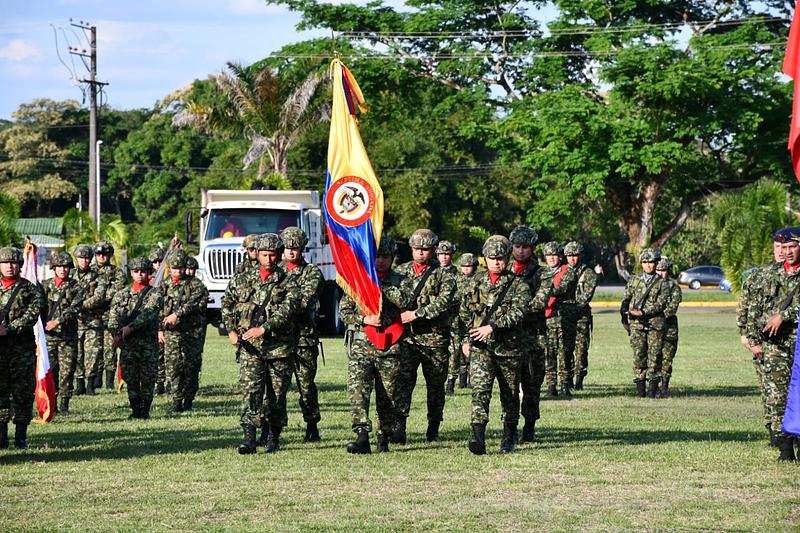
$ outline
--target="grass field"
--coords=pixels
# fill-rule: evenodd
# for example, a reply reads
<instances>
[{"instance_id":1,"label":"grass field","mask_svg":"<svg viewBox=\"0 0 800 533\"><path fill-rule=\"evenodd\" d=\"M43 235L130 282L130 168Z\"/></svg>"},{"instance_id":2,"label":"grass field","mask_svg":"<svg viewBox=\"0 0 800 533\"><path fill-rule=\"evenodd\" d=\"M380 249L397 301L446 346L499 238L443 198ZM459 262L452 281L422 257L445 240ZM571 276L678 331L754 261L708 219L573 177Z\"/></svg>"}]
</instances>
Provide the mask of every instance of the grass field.
<instances>
[{"instance_id":1,"label":"grass field","mask_svg":"<svg viewBox=\"0 0 800 533\"><path fill-rule=\"evenodd\" d=\"M732 306L736 306L737 298L733 293L721 291L717 289L709 289L693 290L683 286L682 291L682 301L687 302L730 302ZM621 290L619 292L597 291L594 296L593 302L619 302L623 294Z\"/></svg>"},{"instance_id":2,"label":"grass field","mask_svg":"<svg viewBox=\"0 0 800 533\"><path fill-rule=\"evenodd\" d=\"M281 453L239 456L235 449L242 437L237 423L236 372L232 350L210 330L199 397L193 414L169 415L167 398L158 398L150 421L129 422L126 398L110 393L73 399L71 414L47 426L31 426L29 450L0 451L0 531L31 530L298 530L337 531L386 530L487 531L677 529L742 530L797 530L800 526L800 466L775 463L776 451L766 446L752 364L737 341L732 310L681 311L681 341L673 378L673 398L657 400L631 398L630 349L615 312L597 313L587 388L572 400L544 400L537 442L508 455L499 455L499 400L495 391L489 435L490 454L479 458L468 453L470 397L465 389L446 404L442 443L425 444L424 386L421 376L409 425L411 441L387 454L352 457L343 448L351 438L348 401L344 388L346 364L341 341L325 340L327 363L320 371L323 443L302 444L303 428L295 391L290 391L290 421Z\"/></svg>"}]
</instances>

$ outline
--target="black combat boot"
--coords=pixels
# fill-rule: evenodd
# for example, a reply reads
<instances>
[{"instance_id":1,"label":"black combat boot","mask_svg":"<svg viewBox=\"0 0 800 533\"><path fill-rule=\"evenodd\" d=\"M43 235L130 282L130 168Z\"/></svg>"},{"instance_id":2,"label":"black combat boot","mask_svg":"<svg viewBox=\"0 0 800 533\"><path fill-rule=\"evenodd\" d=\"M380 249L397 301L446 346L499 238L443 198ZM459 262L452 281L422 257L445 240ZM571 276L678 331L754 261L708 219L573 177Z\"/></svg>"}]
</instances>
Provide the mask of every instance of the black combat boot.
<instances>
[{"instance_id":1,"label":"black combat boot","mask_svg":"<svg viewBox=\"0 0 800 533\"><path fill-rule=\"evenodd\" d=\"M584 389L583 385L584 377L585 376L580 375L576 378L574 390L578 390L579 391Z\"/></svg>"},{"instance_id":2,"label":"black combat boot","mask_svg":"<svg viewBox=\"0 0 800 533\"><path fill-rule=\"evenodd\" d=\"M371 454L371 449L369 439L369 433L366 428L360 427L355 431L357 436L355 441L348 443L346 449L348 453L355 454Z\"/></svg>"},{"instance_id":3,"label":"black combat boot","mask_svg":"<svg viewBox=\"0 0 800 533\"><path fill-rule=\"evenodd\" d=\"M465 389L464 388L469 388L468 377L468 373L466 372L461 372L459 376L459 388Z\"/></svg>"},{"instance_id":4,"label":"black combat boot","mask_svg":"<svg viewBox=\"0 0 800 533\"><path fill-rule=\"evenodd\" d=\"M171 382L167 381L165 385L165 392L166 394L170 394L172 393L172 389Z\"/></svg>"},{"instance_id":5,"label":"black combat boot","mask_svg":"<svg viewBox=\"0 0 800 533\"><path fill-rule=\"evenodd\" d=\"M62 416L65 415L69 414L69 400L71 399L64 397L63 396L60 402L59 411Z\"/></svg>"},{"instance_id":6,"label":"black combat boot","mask_svg":"<svg viewBox=\"0 0 800 533\"><path fill-rule=\"evenodd\" d=\"M0 449L6 449L9 447L8 434L8 422L0 422Z\"/></svg>"},{"instance_id":7,"label":"black combat boot","mask_svg":"<svg viewBox=\"0 0 800 533\"><path fill-rule=\"evenodd\" d=\"M637 381L635 382L636 386L636 397L638 397L642 398L646 397L646 385L645 381L641 380L642 381Z\"/></svg>"},{"instance_id":8,"label":"black combat boot","mask_svg":"<svg viewBox=\"0 0 800 533\"><path fill-rule=\"evenodd\" d=\"M776 439L780 453L778 460L780 462L791 461L795 461L796 459L794 448L794 437L783 436L779 435Z\"/></svg>"},{"instance_id":9,"label":"black combat boot","mask_svg":"<svg viewBox=\"0 0 800 533\"><path fill-rule=\"evenodd\" d=\"M558 396L558 392L556 384L552 383L554 384L549 384L547 389L547 393L549 397L553 398Z\"/></svg>"},{"instance_id":10,"label":"black combat boot","mask_svg":"<svg viewBox=\"0 0 800 533\"><path fill-rule=\"evenodd\" d=\"M106 388L110 390L114 390L114 385L115 373L113 370L106 370Z\"/></svg>"},{"instance_id":11,"label":"black combat boot","mask_svg":"<svg viewBox=\"0 0 800 533\"><path fill-rule=\"evenodd\" d=\"M769 446L772 447L776 447L778 446L777 441L777 437L776 433L772 430L771 425L771 423L767 423L766 428L769 434Z\"/></svg>"},{"instance_id":12,"label":"black combat boot","mask_svg":"<svg viewBox=\"0 0 800 533\"><path fill-rule=\"evenodd\" d=\"M482 455L486 454L485 436L486 432L486 424L479 424L472 424L473 436L468 445L468 449L474 454L478 455Z\"/></svg>"},{"instance_id":13,"label":"black combat boot","mask_svg":"<svg viewBox=\"0 0 800 533\"><path fill-rule=\"evenodd\" d=\"M131 415L129 415L128 419L136 419L140 418L140 401L139 397L135 398L129 396L129 403L131 410Z\"/></svg>"},{"instance_id":14,"label":"black combat boot","mask_svg":"<svg viewBox=\"0 0 800 533\"><path fill-rule=\"evenodd\" d=\"M406 444L407 440L406 428L407 420L405 416L400 416L397 421L395 429L391 437L391 442L398 444Z\"/></svg>"},{"instance_id":15,"label":"black combat boot","mask_svg":"<svg viewBox=\"0 0 800 533\"><path fill-rule=\"evenodd\" d=\"M96 394L95 387L96 382L96 378L91 376L87 378L86 387L86 395L90 396L94 396Z\"/></svg>"},{"instance_id":16,"label":"black combat boot","mask_svg":"<svg viewBox=\"0 0 800 533\"><path fill-rule=\"evenodd\" d=\"M650 380L648 394L650 398L654 399L658 397L659 386L660 380L658 379Z\"/></svg>"},{"instance_id":17,"label":"black combat boot","mask_svg":"<svg viewBox=\"0 0 800 533\"><path fill-rule=\"evenodd\" d=\"M389 436L381 431L377 436L377 453L390 452L389 445Z\"/></svg>"},{"instance_id":18,"label":"black combat boot","mask_svg":"<svg viewBox=\"0 0 800 533\"><path fill-rule=\"evenodd\" d=\"M568 383L564 383L561 387L560 393L567 398L571 398L572 396L570 388Z\"/></svg>"},{"instance_id":19,"label":"black combat boot","mask_svg":"<svg viewBox=\"0 0 800 533\"><path fill-rule=\"evenodd\" d=\"M454 377L449 377L447 381L445 392L446 396L455 396L455 382L456 378Z\"/></svg>"},{"instance_id":20,"label":"black combat boot","mask_svg":"<svg viewBox=\"0 0 800 533\"><path fill-rule=\"evenodd\" d=\"M517 439L517 424L504 424L504 432L500 448L501 453L509 453L513 451L516 445Z\"/></svg>"},{"instance_id":21,"label":"black combat boot","mask_svg":"<svg viewBox=\"0 0 800 533\"><path fill-rule=\"evenodd\" d=\"M174 399L173 402L172 407L172 411L176 413L179 413L184 411L184 405L182 400L180 399Z\"/></svg>"},{"instance_id":22,"label":"black combat boot","mask_svg":"<svg viewBox=\"0 0 800 533\"><path fill-rule=\"evenodd\" d=\"M27 438L27 434L28 424L15 424L15 447L19 449L25 449L28 447Z\"/></svg>"},{"instance_id":23,"label":"black combat boot","mask_svg":"<svg viewBox=\"0 0 800 533\"><path fill-rule=\"evenodd\" d=\"M186 411L192 411L193 409L193 398L186 398L184 401L183 406L183 410Z\"/></svg>"},{"instance_id":24,"label":"black combat boot","mask_svg":"<svg viewBox=\"0 0 800 533\"><path fill-rule=\"evenodd\" d=\"M98 373L94 381L94 387L96 391L101 390L103 385L103 380L102 376L103 370L98 370Z\"/></svg>"},{"instance_id":25,"label":"black combat boot","mask_svg":"<svg viewBox=\"0 0 800 533\"><path fill-rule=\"evenodd\" d=\"M430 443L431 442L437 442L440 440L439 435L439 431L440 421L429 421L428 426L426 432L426 441Z\"/></svg>"},{"instance_id":26,"label":"black combat boot","mask_svg":"<svg viewBox=\"0 0 800 533\"><path fill-rule=\"evenodd\" d=\"M280 443L279 439L282 428L279 424L278 426L271 426L267 444L265 449L266 453L270 453L277 452L280 448Z\"/></svg>"},{"instance_id":27,"label":"black combat boot","mask_svg":"<svg viewBox=\"0 0 800 533\"><path fill-rule=\"evenodd\" d=\"M521 442L533 442L535 438L535 426L536 420L530 419L531 420L526 419L523 426Z\"/></svg>"},{"instance_id":28,"label":"black combat boot","mask_svg":"<svg viewBox=\"0 0 800 533\"><path fill-rule=\"evenodd\" d=\"M269 433L269 424L263 423L261 427L261 432L259 437L256 442L257 446L266 446L268 441Z\"/></svg>"},{"instance_id":29,"label":"black combat boot","mask_svg":"<svg viewBox=\"0 0 800 533\"><path fill-rule=\"evenodd\" d=\"M321 442L321 437L319 431L318 426L316 422L308 422L306 432L304 438L304 442Z\"/></svg>"},{"instance_id":30,"label":"black combat boot","mask_svg":"<svg viewBox=\"0 0 800 533\"><path fill-rule=\"evenodd\" d=\"M155 394L158 395L162 395L166 392L165 391L164 383L160 382L156 384L155 390Z\"/></svg>"},{"instance_id":31,"label":"black combat boot","mask_svg":"<svg viewBox=\"0 0 800 533\"><path fill-rule=\"evenodd\" d=\"M663 397L667 397L670 395L669 386L670 381L670 377L663 377L662 384L661 396Z\"/></svg>"},{"instance_id":32,"label":"black combat boot","mask_svg":"<svg viewBox=\"0 0 800 533\"><path fill-rule=\"evenodd\" d=\"M86 390L85 379L83 378L78 378L77 381L77 385L74 393L76 396L80 396L86 394Z\"/></svg>"},{"instance_id":33,"label":"black combat boot","mask_svg":"<svg viewBox=\"0 0 800 533\"><path fill-rule=\"evenodd\" d=\"M244 427L244 438L243 442L239 445L238 449L238 453L242 455L251 454L256 453L256 448L255 437L256 429L254 425L248 425Z\"/></svg>"},{"instance_id":34,"label":"black combat boot","mask_svg":"<svg viewBox=\"0 0 800 533\"><path fill-rule=\"evenodd\" d=\"M574 380L573 376L570 376L567 381L566 383L568 388L572 390L574 390L575 389Z\"/></svg>"},{"instance_id":35,"label":"black combat boot","mask_svg":"<svg viewBox=\"0 0 800 533\"><path fill-rule=\"evenodd\" d=\"M150 411L153 399L151 397L146 399L140 399L140 419L150 419Z\"/></svg>"}]
</instances>

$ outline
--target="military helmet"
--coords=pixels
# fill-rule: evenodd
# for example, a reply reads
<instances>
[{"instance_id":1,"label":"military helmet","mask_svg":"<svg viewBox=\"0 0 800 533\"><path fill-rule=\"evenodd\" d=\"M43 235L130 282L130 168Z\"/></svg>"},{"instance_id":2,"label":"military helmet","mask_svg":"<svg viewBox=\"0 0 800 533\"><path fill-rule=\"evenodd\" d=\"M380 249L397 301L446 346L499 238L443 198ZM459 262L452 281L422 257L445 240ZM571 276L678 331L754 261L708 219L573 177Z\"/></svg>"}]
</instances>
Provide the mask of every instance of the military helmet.
<instances>
[{"instance_id":1,"label":"military helmet","mask_svg":"<svg viewBox=\"0 0 800 533\"><path fill-rule=\"evenodd\" d=\"M308 241L306 233L301 228L294 226L290 226L280 232L280 236L286 248L291 248L304 249Z\"/></svg>"},{"instance_id":2,"label":"military helmet","mask_svg":"<svg viewBox=\"0 0 800 533\"><path fill-rule=\"evenodd\" d=\"M128 263L129 270L138 270L148 272L152 272L153 268L152 262L148 258L143 256L138 257L134 258Z\"/></svg>"},{"instance_id":3,"label":"military helmet","mask_svg":"<svg viewBox=\"0 0 800 533\"><path fill-rule=\"evenodd\" d=\"M187 265L188 255L183 249L178 249L173 251L167 261L170 268L186 268Z\"/></svg>"},{"instance_id":4,"label":"military helmet","mask_svg":"<svg viewBox=\"0 0 800 533\"><path fill-rule=\"evenodd\" d=\"M496 258L507 257L511 252L511 248L512 246L510 242L505 236L499 235L495 235L488 238L485 242L482 249L482 254L488 258Z\"/></svg>"},{"instance_id":5,"label":"military helmet","mask_svg":"<svg viewBox=\"0 0 800 533\"><path fill-rule=\"evenodd\" d=\"M94 254L93 248L87 244L79 244L74 251L74 256L77 258L86 258L90 259L93 258Z\"/></svg>"},{"instance_id":6,"label":"military helmet","mask_svg":"<svg viewBox=\"0 0 800 533\"><path fill-rule=\"evenodd\" d=\"M559 242L555 241L551 241L544 244L543 249L543 254L547 256L548 255L561 255L563 252L563 248Z\"/></svg>"},{"instance_id":7,"label":"military helmet","mask_svg":"<svg viewBox=\"0 0 800 533\"><path fill-rule=\"evenodd\" d=\"M377 256L394 256L396 253L397 247L396 243L394 239L390 237L381 237L379 245L377 249Z\"/></svg>"},{"instance_id":8,"label":"military helmet","mask_svg":"<svg viewBox=\"0 0 800 533\"><path fill-rule=\"evenodd\" d=\"M478 260L473 253L465 253L461 255L458 261L458 265L461 267L467 266L470 267L476 267L478 264Z\"/></svg>"},{"instance_id":9,"label":"military helmet","mask_svg":"<svg viewBox=\"0 0 800 533\"><path fill-rule=\"evenodd\" d=\"M0 251L0 263L17 263L21 265L23 262L23 252L19 248L13 247L3 247Z\"/></svg>"},{"instance_id":10,"label":"military helmet","mask_svg":"<svg viewBox=\"0 0 800 533\"><path fill-rule=\"evenodd\" d=\"M186 268L189 269L197 270L199 268L199 264L196 258L190 255L187 259L186 264Z\"/></svg>"},{"instance_id":11,"label":"military helmet","mask_svg":"<svg viewBox=\"0 0 800 533\"><path fill-rule=\"evenodd\" d=\"M250 248L254 248L256 247L259 235L257 234L250 234L245 237L242 243L242 245L245 249Z\"/></svg>"},{"instance_id":12,"label":"military helmet","mask_svg":"<svg viewBox=\"0 0 800 533\"><path fill-rule=\"evenodd\" d=\"M150 251L147 258L152 262L163 262L165 255L165 251L159 246L154 246Z\"/></svg>"},{"instance_id":13,"label":"military helmet","mask_svg":"<svg viewBox=\"0 0 800 533\"><path fill-rule=\"evenodd\" d=\"M256 245L257 251L273 251L277 252L284 248L284 243L279 235L275 233L266 233L259 236Z\"/></svg>"},{"instance_id":14,"label":"military helmet","mask_svg":"<svg viewBox=\"0 0 800 533\"><path fill-rule=\"evenodd\" d=\"M67 252L58 252L52 256L50 263L51 263L51 267L55 267L59 266L64 267L74 268L74 263L71 255Z\"/></svg>"},{"instance_id":15,"label":"military helmet","mask_svg":"<svg viewBox=\"0 0 800 533\"><path fill-rule=\"evenodd\" d=\"M110 242L106 241L100 241L94 245L94 254L103 254L113 256L114 254L114 247Z\"/></svg>"},{"instance_id":16,"label":"military helmet","mask_svg":"<svg viewBox=\"0 0 800 533\"><path fill-rule=\"evenodd\" d=\"M582 244L575 241L571 241L565 245L564 250L564 256L578 256L583 254L584 249Z\"/></svg>"},{"instance_id":17,"label":"military helmet","mask_svg":"<svg viewBox=\"0 0 800 533\"><path fill-rule=\"evenodd\" d=\"M438 237L435 233L428 229L417 229L411 236L409 240L409 244L412 248L431 249L437 245L439 241Z\"/></svg>"},{"instance_id":18,"label":"military helmet","mask_svg":"<svg viewBox=\"0 0 800 533\"><path fill-rule=\"evenodd\" d=\"M530 246L533 247L538 239L538 235L535 230L527 226L519 225L510 232L509 239L513 246L514 245Z\"/></svg>"},{"instance_id":19,"label":"military helmet","mask_svg":"<svg viewBox=\"0 0 800 533\"><path fill-rule=\"evenodd\" d=\"M673 266L672 261L668 258L664 256L662 256L656 265L656 270L662 270L667 271L671 270L672 266Z\"/></svg>"},{"instance_id":20,"label":"military helmet","mask_svg":"<svg viewBox=\"0 0 800 533\"><path fill-rule=\"evenodd\" d=\"M437 254L452 254L458 249L455 245L449 241L445 240L441 240L438 244L436 251Z\"/></svg>"},{"instance_id":21,"label":"military helmet","mask_svg":"<svg viewBox=\"0 0 800 533\"><path fill-rule=\"evenodd\" d=\"M639 262L657 262L661 257L660 250L655 250L651 248L645 248L640 252L639 257Z\"/></svg>"}]
</instances>

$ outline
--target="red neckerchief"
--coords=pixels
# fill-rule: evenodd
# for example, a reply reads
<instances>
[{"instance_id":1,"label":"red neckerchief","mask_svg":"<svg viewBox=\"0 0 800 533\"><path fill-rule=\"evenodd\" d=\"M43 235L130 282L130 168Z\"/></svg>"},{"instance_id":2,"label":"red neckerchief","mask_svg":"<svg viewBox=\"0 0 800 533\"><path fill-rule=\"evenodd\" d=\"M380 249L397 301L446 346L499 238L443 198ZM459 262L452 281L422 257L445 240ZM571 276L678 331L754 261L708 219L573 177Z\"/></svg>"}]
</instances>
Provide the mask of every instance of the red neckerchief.
<instances>
[{"instance_id":1,"label":"red neckerchief","mask_svg":"<svg viewBox=\"0 0 800 533\"><path fill-rule=\"evenodd\" d=\"M428 269L428 264L426 263L418 264L420 263L413 262L412 264L416 276L418 276L424 272L427 267Z\"/></svg>"},{"instance_id":2,"label":"red neckerchief","mask_svg":"<svg viewBox=\"0 0 800 533\"><path fill-rule=\"evenodd\" d=\"M182 278L172 278L171 276L170 280L171 279L174 286L176 286L180 283L181 279Z\"/></svg>"},{"instance_id":3,"label":"red neckerchief","mask_svg":"<svg viewBox=\"0 0 800 533\"><path fill-rule=\"evenodd\" d=\"M559 272L555 275L553 285L554 288L558 288L565 272L567 271L568 265L561 265ZM551 296L548 301L545 311L545 317L548 318L552 316L553 312L553 308L555 303L557 299L556 296Z\"/></svg>"},{"instance_id":4,"label":"red neckerchief","mask_svg":"<svg viewBox=\"0 0 800 533\"><path fill-rule=\"evenodd\" d=\"M389 272L377 272L378 279L381 280L385 279L388 273Z\"/></svg>"},{"instance_id":5,"label":"red neckerchief","mask_svg":"<svg viewBox=\"0 0 800 533\"><path fill-rule=\"evenodd\" d=\"M495 273L489 272L489 278L491 285L495 285L502 275L502 273Z\"/></svg>"},{"instance_id":6,"label":"red neckerchief","mask_svg":"<svg viewBox=\"0 0 800 533\"><path fill-rule=\"evenodd\" d=\"M270 276L272 272L271 271L267 271L264 267L260 267L259 272L260 278L262 283L265 283Z\"/></svg>"},{"instance_id":7,"label":"red neckerchief","mask_svg":"<svg viewBox=\"0 0 800 533\"><path fill-rule=\"evenodd\" d=\"M132 289L134 294L138 293L146 287L149 286L149 282L147 283L139 283L133 282L132 285Z\"/></svg>"},{"instance_id":8,"label":"red neckerchief","mask_svg":"<svg viewBox=\"0 0 800 533\"><path fill-rule=\"evenodd\" d=\"M796 265L790 265L788 262L784 261L783 265L785 273L793 273L797 272L800 268L800 262Z\"/></svg>"},{"instance_id":9,"label":"red neckerchief","mask_svg":"<svg viewBox=\"0 0 800 533\"><path fill-rule=\"evenodd\" d=\"M58 288L62 285L67 282L67 278L63 278L55 277L54 280L54 284L56 288Z\"/></svg>"},{"instance_id":10,"label":"red neckerchief","mask_svg":"<svg viewBox=\"0 0 800 533\"><path fill-rule=\"evenodd\" d=\"M521 262L515 259L514 260L513 265L513 269L515 274L519 274L522 270L526 269L531 263L531 260L529 259L524 262Z\"/></svg>"},{"instance_id":11,"label":"red neckerchief","mask_svg":"<svg viewBox=\"0 0 800 533\"><path fill-rule=\"evenodd\" d=\"M288 271L291 271L300 266L300 263L287 262L285 266Z\"/></svg>"},{"instance_id":12,"label":"red neckerchief","mask_svg":"<svg viewBox=\"0 0 800 533\"><path fill-rule=\"evenodd\" d=\"M1 278L2 285L3 289L7 289L8 288L18 281L19 278Z\"/></svg>"}]
</instances>

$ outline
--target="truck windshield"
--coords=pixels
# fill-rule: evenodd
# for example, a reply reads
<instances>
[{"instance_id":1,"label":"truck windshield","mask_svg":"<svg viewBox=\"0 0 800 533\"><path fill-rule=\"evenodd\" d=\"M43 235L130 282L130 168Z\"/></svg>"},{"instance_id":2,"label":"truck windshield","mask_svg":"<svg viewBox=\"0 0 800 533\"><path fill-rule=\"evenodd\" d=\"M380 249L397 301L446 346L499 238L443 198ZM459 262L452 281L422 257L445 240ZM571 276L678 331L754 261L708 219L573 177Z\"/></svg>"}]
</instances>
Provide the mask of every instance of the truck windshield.
<instances>
[{"instance_id":1,"label":"truck windshield","mask_svg":"<svg viewBox=\"0 0 800 533\"><path fill-rule=\"evenodd\" d=\"M205 240L227 237L242 237L251 234L276 233L289 226L299 226L299 211L292 210L260 209L224 209L220 210L211 210L208 217Z\"/></svg>"}]
</instances>

